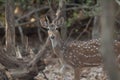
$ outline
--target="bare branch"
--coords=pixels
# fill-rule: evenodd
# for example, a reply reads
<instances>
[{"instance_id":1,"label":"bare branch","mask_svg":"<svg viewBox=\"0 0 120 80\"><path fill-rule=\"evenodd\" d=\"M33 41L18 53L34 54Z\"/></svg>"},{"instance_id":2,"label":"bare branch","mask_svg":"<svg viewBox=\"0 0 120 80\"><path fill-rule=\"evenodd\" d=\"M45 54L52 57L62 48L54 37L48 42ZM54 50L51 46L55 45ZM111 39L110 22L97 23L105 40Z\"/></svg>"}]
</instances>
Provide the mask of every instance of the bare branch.
<instances>
[{"instance_id":1,"label":"bare branch","mask_svg":"<svg viewBox=\"0 0 120 80\"><path fill-rule=\"evenodd\" d=\"M78 40L83 34L83 33L87 32L87 30L92 20L92 19L91 17L87 24L85 28L75 40Z\"/></svg>"},{"instance_id":2,"label":"bare branch","mask_svg":"<svg viewBox=\"0 0 120 80\"><path fill-rule=\"evenodd\" d=\"M40 11L44 9L49 9L49 7L48 6L44 6L44 7L36 9L31 11L27 14L26 14L16 20L18 21L25 18L30 16L32 14L36 12Z\"/></svg>"},{"instance_id":3,"label":"bare branch","mask_svg":"<svg viewBox=\"0 0 120 80\"><path fill-rule=\"evenodd\" d=\"M49 41L49 37L48 37L44 45L40 51L36 54L32 61L30 61L30 64L29 62L28 67L29 67L33 66L40 60L44 53L44 51L48 45Z\"/></svg>"},{"instance_id":4,"label":"bare branch","mask_svg":"<svg viewBox=\"0 0 120 80\"><path fill-rule=\"evenodd\" d=\"M119 0L115 0L118 5L120 6L120 1Z\"/></svg>"}]
</instances>

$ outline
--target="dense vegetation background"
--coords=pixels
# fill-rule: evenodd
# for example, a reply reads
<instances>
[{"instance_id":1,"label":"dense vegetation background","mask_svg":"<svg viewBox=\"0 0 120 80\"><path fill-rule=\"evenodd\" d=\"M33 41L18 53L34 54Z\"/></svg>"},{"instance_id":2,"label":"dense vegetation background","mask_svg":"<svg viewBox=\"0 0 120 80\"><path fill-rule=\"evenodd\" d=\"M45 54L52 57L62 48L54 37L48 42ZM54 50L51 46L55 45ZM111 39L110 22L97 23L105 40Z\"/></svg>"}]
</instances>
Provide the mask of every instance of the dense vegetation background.
<instances>
[{"instance_id":1,"label":"dense vegetation background","mask_svg":"<svg viewBox=\"0 0 120 80\"><path fill-rule=\"evenodd\" d=\"M6 80L12 80L18 78L22 80L33 80L33 79L40 71L44 74L43 70L44 70L47 65L42 61L52 53L51 48L51 46L48 46L50 44L47 41L48 38L47 29L43 28L40 23L40 19L45 20L46 15L49 18L50 22L55 19L54 18L57 11L57 10L61 4L60 3L61 0L0 0L0 51L0 67L1 74L5 75L1 77L1 79L6 78ZM87 40L100 38L101 34L101 25L100 20L101 16L100 16L102 8L101 8L99 0L63 0L62 14L61 15L65 20L65 24L59 30L61 34L61 36L64 42L69 42L75 40L79 41L77 40L85 41ZM116 1L115 6L115 26L114 24L115 32L113 29L114 38L118 40L119 42L120 38L120 34L119 36L120 31L119 24L120 26L119 17L120 13L119 6L119 0L114 0ZM47 47L44 52L47 54L43 54L43 51L46 46L47 45ZM6 76L7 71L10 77L9 78L7 74ZM16 67L21 67L17 70ZM25 70L23 68L24 66Z\"/></svg>"}]
</instances>

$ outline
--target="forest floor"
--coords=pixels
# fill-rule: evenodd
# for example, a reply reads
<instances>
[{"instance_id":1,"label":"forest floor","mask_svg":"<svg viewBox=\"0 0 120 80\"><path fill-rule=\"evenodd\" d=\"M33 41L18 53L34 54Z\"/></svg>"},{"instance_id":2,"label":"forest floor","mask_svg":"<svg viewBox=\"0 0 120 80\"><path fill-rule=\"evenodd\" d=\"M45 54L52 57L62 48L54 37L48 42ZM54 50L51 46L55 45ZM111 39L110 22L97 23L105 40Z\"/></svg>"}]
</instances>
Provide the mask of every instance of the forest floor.
<instances>
[{"instance_id":1,"label":"forest floor","mask_svg":"<svg viewBox=\"0 0 120 80\"><path fill-rule=\"evenodd\" d=\"M60 70L60 65L57 61L55 64L51 64L50 66L50 64L45 67L45 70L42 71L46 74L44 76L43 73L39 72L39 73L35 78L35 80L73 80L74 76L74 71L72 70L68 70L66 71L64 76L66 77L63 78L61 73ZM97 66L99 67L94 67L82 68L82 70L80 76L80 80L108 80L105 72L103 69L103 66ZM38 48L40 45L38 39L35 38L37 37L34 37L30 38L31 43L30 41L29 43L29 48L30 46L33 50L37 48L36 47ZM49 54L52 52L49 50L45 50L49 52L44 52ZM45 77L46 75L47 79ZM42 44L41 47L43 46ZM29 51L28 53L30 53Z\"/></svg>"},{"instance_id":2,"label":"forest floor","mask_svg":"<svg viewBox=\"0 0 120 80\"><path fill-rule=\"evenodd\" d=\"M66 72L65 70L65 75L63 79L62 74L60 71L60 65L57 61L53 64L50 64L45 67L45 71L44 69L43 71L45 75L44 76L42 72L40 72L35 78L35 80L73 80L74 76L74 71L70 69L68 71L68 68ZM103 69L103 66L99 66L97 67L92 67L82 68L80 76L80 80L108 80L105 72ZM33 46L31 47L38 45L38 41L34 41L34 45L33 42L31 46ZM47 49L45 53L50 54L52 53L51 50ZM31 38L35 40L37 39L33 38ZM46 75L47 79L45 77ZM31 41L33 41L32 39Z\"/></svg>"},{"instance_id":3,"label":"forest floor","mask_svg":"<svg viewBox=\"0 0 120 80\"><path fill-rule=\"evenodd\" d=\"M61 75L60 69L58 63L54 64L56 65L48 65L44 71L45 74L48 79L49 80L73 80L74 76L73 77L74 74L72 70L69 70L65 72L65 78L62 78L62 73ZM97 66L99 67L95 67L89 68L91 67L87 68L83 68L81 72L80 79L81 80L108 80L106 74L104 70L103 72L103 67L101 66ZM34 78L37 80L47 80L43 77L45 76L41 73L40 73Z\"/></svg>"}]
</instances>

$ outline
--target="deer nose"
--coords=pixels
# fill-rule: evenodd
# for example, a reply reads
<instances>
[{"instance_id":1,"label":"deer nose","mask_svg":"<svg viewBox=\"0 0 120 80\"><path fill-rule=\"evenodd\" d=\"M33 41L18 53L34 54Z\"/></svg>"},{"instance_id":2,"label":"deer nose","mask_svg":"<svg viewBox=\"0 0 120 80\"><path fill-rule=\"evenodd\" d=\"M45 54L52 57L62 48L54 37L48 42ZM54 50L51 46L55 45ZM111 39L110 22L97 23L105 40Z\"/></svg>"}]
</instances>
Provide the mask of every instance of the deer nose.
<instances>
[{"instance_id":1,"label":"deer nose","mask_svg":"<svg viewBox=\"0 0 120 80\"><path fill-rule=\"evenodd\" d=\"M52 39L54 39L56 37L52 35L51 38Z\"/></svg>"}]
</instances>

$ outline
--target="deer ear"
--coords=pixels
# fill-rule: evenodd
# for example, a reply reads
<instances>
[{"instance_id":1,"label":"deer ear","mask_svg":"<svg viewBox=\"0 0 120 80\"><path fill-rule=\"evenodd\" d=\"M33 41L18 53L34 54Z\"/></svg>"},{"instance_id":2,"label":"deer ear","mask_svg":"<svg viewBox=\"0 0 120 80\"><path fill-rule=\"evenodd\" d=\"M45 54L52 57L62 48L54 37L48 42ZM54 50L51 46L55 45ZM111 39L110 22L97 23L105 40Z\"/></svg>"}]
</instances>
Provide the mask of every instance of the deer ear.
<instances>
[{"instance_id":1,"label":"deer ear","mask_svg":"<svg viewBox=\"0 0 120 80\"><path fill-rule=\"evenodd\" d=\"M62 26L64 23L64 19L65 18L61 17L57 20L53 22L58 26Z\"/></svg>"},{"instance_id":2,"label":"deer ear","mask_svg":"<svg viewBox=\"0 0 120 80\"><path fill-rule=\"evenodd\" d=\"M42 27L47 28L48 28L49 22L48 18L47 17L43 17L41 18L40 19L40 23Z\"/></svg>"}]
</instances>

